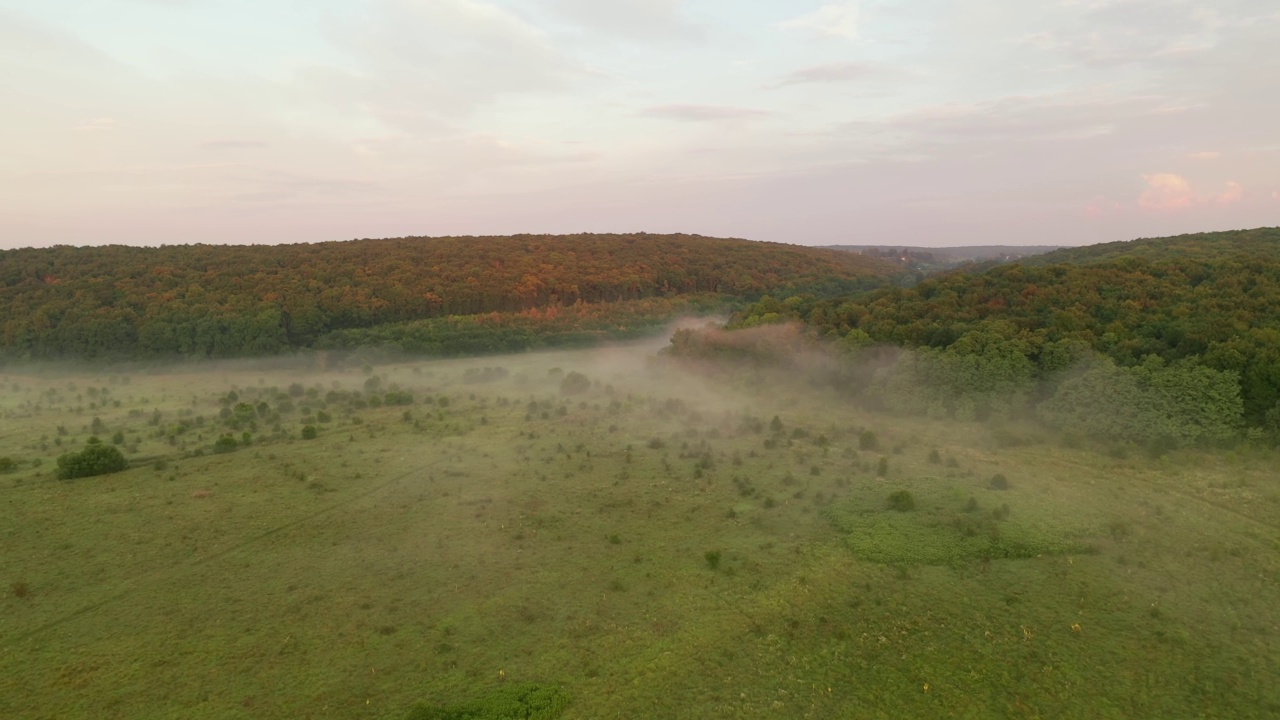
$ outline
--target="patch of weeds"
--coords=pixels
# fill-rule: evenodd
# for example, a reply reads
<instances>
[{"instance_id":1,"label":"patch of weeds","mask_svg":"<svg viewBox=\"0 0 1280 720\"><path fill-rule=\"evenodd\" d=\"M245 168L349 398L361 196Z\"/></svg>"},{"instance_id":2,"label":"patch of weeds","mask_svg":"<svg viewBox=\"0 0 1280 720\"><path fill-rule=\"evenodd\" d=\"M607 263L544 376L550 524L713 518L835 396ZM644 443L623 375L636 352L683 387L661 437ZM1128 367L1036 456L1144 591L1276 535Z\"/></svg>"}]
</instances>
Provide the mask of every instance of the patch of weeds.
<instances>
[{"instance_id":1,"label":"patch of weeds","mask_svg":"<svg viewBox=\"0 0 1280 720\"><path fill-rule=\"evenodd\" d=\"M1109 522L1108 530L1114 540L1118 542L1123 540L1131 534L1131 530L1127 522L1119 520Z\"/></svg>"},{"instance_id":2,"label":"patch of weeds","mask_svg":"<svg viewBox=\"0 0 1280 720\"><path fill-rule=\"evenodd\" d=\"M718 550L710 550L704 553L704 559L708 568L714 571L719 569L722 559L722 551Z\"/></svg>"},{"instance_id":3,"label":"patch of weeds","mask_svg":"<svg viewBox=\"0 0 1280 720\"><path fill-rule=\"evenodd\" d=\"M553 720L561 716L570 703L570 695L559 687L536 683L515 683L496 688L479 699L452 705L434 707L421 704L411 710L404 720Z\"/></svg>"},{"instance_id":4,"label":"patch of weeds","mask_svg":"<svg viewBox=\"0 0 1280 720\"><path fill-rule=\"evenodd\" d=\"M962 486L930 485L895 491L887 499L872 486L861 487L848 497L823 508L824 515L845 535L845 543L854 554L865 560L891 566L938 565L959 565L980 561L1097 552L1085 542L1091 525L1078 517L1057 513L1051 507L1030 506L1025 519L1009 523L1011 512L1007 503L986 512L979 512L980 494L971 494Z\"/></svg>"},{"instance_id":5,"label":"patch of weeds","mask_svg":"<svg viewBox=\"0 0 1280 720\"><path fill-rule=\"evenodd\" d=\"M29 584L22 581L16 581L11 584L10 589L13 596L20 599L24 599L30 597L31 591Z\"/></svg>"},{"instance_id":6,"label":"patch of weeds","mask_svg":"<svg viewBox=\"0 0 1280 720\"><path fill-rule=\"evenodd\" d=\"M859 449L865 451L874 451L879 449L879 442L875 433L869 430L863 430L859 436Z\"/></svg>"},{"instance_id":7,"label":"patch of weeds","mask_svg":"<svg viewBox=\"0 0 1280 720\"><path fill-rule=\"evenodd\" d=\"M994 490L1004 491L1010 489L1010 483L1005 475L998 473L993 475L989 482L989 487Z\"/></svg>"}]
</instances>

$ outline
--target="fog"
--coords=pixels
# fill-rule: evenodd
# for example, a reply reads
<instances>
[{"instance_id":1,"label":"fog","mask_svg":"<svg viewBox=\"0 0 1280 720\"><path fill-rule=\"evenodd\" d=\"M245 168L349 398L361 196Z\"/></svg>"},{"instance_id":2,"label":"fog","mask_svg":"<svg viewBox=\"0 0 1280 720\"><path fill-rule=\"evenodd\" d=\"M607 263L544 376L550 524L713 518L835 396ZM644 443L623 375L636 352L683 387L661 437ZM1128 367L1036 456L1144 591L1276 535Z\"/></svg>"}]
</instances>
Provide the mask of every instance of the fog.
<instances>
[{"instance_id":1,"label":"fog","mask_svg":"<svg viewBox=\"0 0 1280 720\"><path fill-rule=\"evenodd\" d=\"M870 347L824 347L790 326L769 326L727 335L706 327L716 319L693 318L643 342L473 358L413 359L375 350L248 360L119 366L7 367L0 375L0 591L0 670L15 682L0 697L0 715L76 717L89 704L111 718L176 711L192 716L407 717L412 707L455 709L502 702L552 702L565 718L660 717L849 717L868 709L891 716L1000 715L1008 697L1080 718L1137 702L1147 717L1193 713L1243 717L1275 700L1276 643L1259 642L1279 627L1280 554L1269 540L1280 518L1273 454L1242 442L1226 453L1183 437L1156 452L1139 437L1097 439L1085 432L1095 385L1143 390L1163 369L1132 377L1089 358L1070 363L1051 381L1071 391L1054 406L1046 385L1022 385L1002 404L1003 384L945 387L938 372L986 365ZM118 450L125 469L100 475L88 460L112 454ZM1180 681L1195 672L1232 692L1194 691Z\"/></svg>"}]
</instances>

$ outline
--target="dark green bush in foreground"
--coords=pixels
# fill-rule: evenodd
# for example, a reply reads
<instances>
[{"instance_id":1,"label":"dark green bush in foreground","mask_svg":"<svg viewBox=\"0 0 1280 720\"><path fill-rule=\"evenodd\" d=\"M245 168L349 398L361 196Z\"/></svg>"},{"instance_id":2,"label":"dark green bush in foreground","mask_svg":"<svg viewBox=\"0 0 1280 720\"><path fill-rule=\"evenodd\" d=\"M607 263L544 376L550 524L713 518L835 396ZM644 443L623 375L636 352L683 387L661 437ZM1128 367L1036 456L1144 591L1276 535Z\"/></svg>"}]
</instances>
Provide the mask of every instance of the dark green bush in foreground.
<instances>
[{"instance_id":1,"label":"dark green bush in foreground","mask_svg":"<svg viewBox=\"0 0 1280 720\"><path fill-rule=\"evenodd\" d=\"M914 510L916 506L915 500L913 495L910 491L904 490L899 490L890 494L888 500L888 507L893 510L901 512L906 512Z\"/></svg>"},{"instance_id":2,"label":"dark green bush in foreground","mask_svg":"<svg viewBox=\"0 0 1280 720\"><path fill-rule=\"evenodd\" d=\"M128 464L122 452L115 446L102 444L98 438L92 436L87 442L86 447L78 453L66 453L57 459L57 477L63 480L95 476L117 472L125 469Z\"/></svg>"},{"instance_id":3,"label":"dark green bush in foreground","mask_svg":"<svg viewBox=\"0 0 1280 720\"><path fill-rule=\"evenodd\" d=\"M569 703L569 695L561 688L535 683L517 683L500 687L479 700L446 707L433 707L418 705L408 715L406 720L553 720L561 715Z\"/></svg>"}]
</instances>

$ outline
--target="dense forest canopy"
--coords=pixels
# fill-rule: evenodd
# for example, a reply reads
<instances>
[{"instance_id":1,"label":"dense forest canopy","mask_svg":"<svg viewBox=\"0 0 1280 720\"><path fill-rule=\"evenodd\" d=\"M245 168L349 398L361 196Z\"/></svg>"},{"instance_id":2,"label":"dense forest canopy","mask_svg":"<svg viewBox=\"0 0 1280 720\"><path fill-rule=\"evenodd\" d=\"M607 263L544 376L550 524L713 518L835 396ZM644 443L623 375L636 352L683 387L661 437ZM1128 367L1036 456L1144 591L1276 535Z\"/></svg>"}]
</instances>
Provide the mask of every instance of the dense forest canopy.
<instances>
[{"instance_id":1,"label":"dense forest canopy","mask_svg":"<svg viewBox=\"0 0 1280 720\"><path fill-rule=\"evenodd\" d=\"M402 330L413 335L407 342L418 348L450 349L448 334L459 322L421 323L430 319L482 317L485 321L463 322L471 336L476 326L492 330L513 323L526 330L532 318L571 335L608 327L613 316L632 324L664 319L686 307L692 298L755 299L767 292L833 295L878 285L895 270L890 264L855 254L774 243L684 235L618 235L404 238L271 246L178 245L155 248L120 246L25 249L0 252L0 305L6 312L0 332L0 354L7 358L222 357L272 354L296 348L347 345L355 337L394 343ZM520 344L514 334L491 349L508 350ZM483 350L488 346L467 340L466 350ZM560 314L553 309L577 307L576 313ZM382 332L352 335L350 331L378 329ZM587 324L566 326L576 316Z\"/></svg>"},{"instance_id":2,"label":"dense forest canopy","mask_svg":"<svg viewBox=\"0 0 1280 720\"><path fill-rule=\"evenodd\" d=\"M918 399L917 404L939 403L949 412L996 388L1029 387L1029 381L1059 380L1065 371L1078 369L1088 356L1096 366L1083 377L1064 382L1056 402L1042 405L1043 415L1079 427L1091 406L1104 413L1127 388L1164 392L1166 399L1133 421L1134 427L1164 417L1196 388L1203 395L1196 403L1216 402L1211 421L1199 416L1162 435L1207 437L1220 435L1234 422L1280 432L1280 228L1265 228L1106 244L1061 250L1009 264L954 271L930 277L909 288L893 287L836 298L792 297L782 301L768 296L737 317L735 327L747 327L787 320L801 320L818 336L838 338L846 349L885 343L918 350L905 373L920 385L949 388L941 399Z\"/></svg>"}]
</instances>

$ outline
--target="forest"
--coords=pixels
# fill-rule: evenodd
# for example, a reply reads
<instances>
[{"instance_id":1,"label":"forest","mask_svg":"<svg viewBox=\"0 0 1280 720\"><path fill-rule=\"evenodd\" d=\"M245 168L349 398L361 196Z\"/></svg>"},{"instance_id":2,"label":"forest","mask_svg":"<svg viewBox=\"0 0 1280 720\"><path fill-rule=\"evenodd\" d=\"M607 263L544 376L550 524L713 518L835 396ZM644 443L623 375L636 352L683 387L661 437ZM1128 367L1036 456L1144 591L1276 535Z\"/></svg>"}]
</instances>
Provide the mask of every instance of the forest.
<instances>
[{"instance_id":1,"label":"forest","mask_svg":"<svg viewBox=\"0 0 1280 720\"><path fill-rule=\"evenodd\" d=\"M1051 424L1092 435L1152 443L1213 442L1245 432L1280 437L1280 283L1280 228L1264 228L1104 244L1061 250L1012 263L976 265L932 276L910 287L890 287L832 298L802 295L765 297L735 317L730 327L740 329L791 321L801 322L812 337L833 340L849 355L865 359L888 345L914 350L877 375L880 387L898 387L881 399L902 409L949 416L985 416L1002 406L1007 410L1031 409ZM872 382L865 374L852 384Z\"/></svg>"},{"instance_id":2,"label":"forest","mask_svg":"<svg viewBox=\"0 0 1280 720\"><path fill-rule=\"evenodd\" d=\"M761 298L766 292L824 297L878 286L897 270L892 264L856 254L773 243L696 236L639 234L617 235L403 238L270 246L209 245L62 247L0 251L0 305L7 309L0 333L0 357L8 359L101 359L238 357L272 355L304 348L345 346L356 340L443 354L525 349L561 339L570 345L599 337L628 337L657 327L693 306L701 308Z\"/></svg>"}]
</instances>

